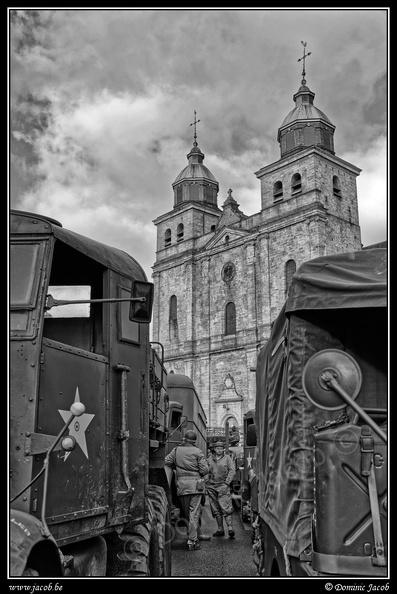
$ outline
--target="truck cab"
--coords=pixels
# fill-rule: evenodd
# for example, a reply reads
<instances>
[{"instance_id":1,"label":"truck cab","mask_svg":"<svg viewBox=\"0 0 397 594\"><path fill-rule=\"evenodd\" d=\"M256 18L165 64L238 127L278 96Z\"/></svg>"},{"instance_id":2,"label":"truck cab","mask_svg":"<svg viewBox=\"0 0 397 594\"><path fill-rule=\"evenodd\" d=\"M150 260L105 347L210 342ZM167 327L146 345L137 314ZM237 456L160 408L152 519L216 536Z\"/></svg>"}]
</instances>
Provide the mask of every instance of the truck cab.
<instances>
[{"instance_id":1,"label":"truck cab","mask_svg":"<svg viewBox=\"0 0 397 594\"><path fill-rule=\"evenodd\" d=\"M150 455L150 356L149 327L153 286L136 260L124 252L65 229L58 221L33 213L10 211L10 491L12 526L18 542L22 524L28 529L42 523L45 535L43 542L55 542L59 551L68 546L69 557L73 558L73 547L80 542L99 538L102 559L99 568L91 569L91 554L82 555L86 560L78 567L76 552L74 571L81 575L94 571L106 573L108 543L106 539L109 534L119 533L128 525L143 523L147 521ZM32 542L25 549L25 554L12 559L11 575L21 575L29 555L40 542ZM39 571L53 572L56 567L40 567ZM80 413L74 417L71 407ZM71 572L71 563L64 571Z\"/></svg>"}]
</instances>

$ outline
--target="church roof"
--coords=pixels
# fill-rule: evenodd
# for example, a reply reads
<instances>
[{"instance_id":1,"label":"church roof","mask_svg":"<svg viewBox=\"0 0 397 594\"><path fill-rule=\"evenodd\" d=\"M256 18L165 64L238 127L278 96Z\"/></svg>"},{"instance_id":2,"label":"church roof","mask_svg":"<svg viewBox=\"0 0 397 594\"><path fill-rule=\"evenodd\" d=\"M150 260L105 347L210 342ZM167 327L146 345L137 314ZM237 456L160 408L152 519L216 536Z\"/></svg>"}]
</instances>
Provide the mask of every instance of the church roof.
<instances>
[{"instance_id":1,"label":"church roof","mask_svg":"<svg viewBox=\"0 0 397 594\"><path fill-rule=\"evenodd\" d=\"M315 95L305 84L302 84L293 98L296 104L296 106L288 113L280 127L282 128L300 120L302 121L313 120L322 120L331 126L335 127L323 111L314 106L313 102Z\"/></svg>"},{"instance_id":2,"label":"church roof","mask_svg":"<svg viewBox=\"0 0 397 594\"><path fill-rule=\"evenodd\" d=\"M292 123L298 120L323 120L332 126L332 124L328 117L319 109L312 104L308 103L298 105L288 113L283 122L281 128Z\"/></svg>"},{"instance_id":3,"label":"church roof","mask_svg":"<svg viewBox=\"0 0 397 594\"><path fill-rule=\"evenodd\" d=\"M185 180L198 179L205 179L217 184L219 184L212 173L207 167L202 164L205 156L195 141L191 150L187 157L189 162L187 166L179 173L174 182L173 185Z\"/></svg>"},{"instance_id":4,"label":"church roof","mask_svg":"<svg viewBox=\"0 0 397 594\"><path fill-rule=\"evenodd\" d=\"M184 180L191 179L205 178L215 183L218 183L214 176L208 168L202 164L189 164L181 171L175 180L173 184L178 183Z\"/></svg>"}]
</instances>

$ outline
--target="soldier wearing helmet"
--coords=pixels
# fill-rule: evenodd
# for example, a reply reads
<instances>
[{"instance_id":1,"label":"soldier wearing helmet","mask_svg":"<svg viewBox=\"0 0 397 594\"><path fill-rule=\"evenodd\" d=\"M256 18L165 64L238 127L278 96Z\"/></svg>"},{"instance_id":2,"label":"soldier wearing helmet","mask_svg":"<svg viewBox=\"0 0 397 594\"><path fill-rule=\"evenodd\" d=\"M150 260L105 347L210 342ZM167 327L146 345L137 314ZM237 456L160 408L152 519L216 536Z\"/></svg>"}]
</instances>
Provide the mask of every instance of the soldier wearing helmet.
<instances>
[{"instance_id":1,"label":"soldier wearing helmet","mask_svg":"<svg viewBox=\"0 0 397 594\"><path fill-rule=\"evenodd\" d=\"M235 473L235 465L230 455L226 454L224 450L224 444L221 440L213 444L213 452L208 458L209 473L206 485L206 491L209 497L211 510L213 517L217 520L218 529L214 532L213 536L224 536L225 534L223 522L224 518L227 526L229 538L235 538L235 534L232 522L233 507L230 486Z\"/></svg>"},{"instance_id":2,"label":"soldier wearing helmet","mask_svg":"<svg viewBox=\"0 0 397 594\"><path fill-rule=\"evenodd\" d=\"M210 538L200 534L201 502L205 487L203 477L208 475L208 466L203 453L195 444L197 439L197 433L191 430L185 432L183 442L172 450L165 458L165 465L171 468L175 469L176 477L177 494L181 504L185 518L188 518L188 535L187 546L188 550L196 550L201 548L198 542L200 540L207 540Z\"/></svg>"}]
</instances>

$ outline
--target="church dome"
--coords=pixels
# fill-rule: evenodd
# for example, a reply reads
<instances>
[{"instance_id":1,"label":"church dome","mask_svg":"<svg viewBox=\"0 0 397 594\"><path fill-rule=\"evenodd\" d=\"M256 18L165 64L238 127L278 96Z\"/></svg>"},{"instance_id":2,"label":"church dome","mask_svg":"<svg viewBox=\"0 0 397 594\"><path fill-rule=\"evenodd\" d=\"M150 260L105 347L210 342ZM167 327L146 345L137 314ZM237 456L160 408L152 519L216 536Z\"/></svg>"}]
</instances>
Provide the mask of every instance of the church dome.
<instances>
[{"instance_id":1,"label":"church dome","mask_svg":"<svg viewBox=\"0 0 397 594\"><path fill-rule=\"evenodd\" d=\"M203 163L204 155L198 146L196 139L196 133L195 131L193 146L187 156L188 164L179 174L172 185L174 192L174 209L188 202L199 202L218 210L217 197L219 189L219 184L212 173Z\"/></svg>"},{"instance_id":2,"label":"church dome","mask_svg":"<svg viewBox=\"0 0 397 594\"><path fill-rule=\"evenodd\" d=\"M306 84L304 77L298 92L292 97L296 105L287 115L284 119L279 129L277 139L280 143L281 157L288 156L292 153L313 146L326 150L334 154L334 145L333 138L335 127L326 115L314 105L314 99L315 95Z\"/></svg>"},{"instance_id":3,"label":"church dome","mask_svg":"<svg viewBox=\"0 0 397 594\"><path fill-rule=\"evenodd\" d=\"M310 101L310 96L314 98L315 94L311 92L308 87L302 85L297 94L293 96L296 103L295 108L291 110L285 118L280 128L300 120L323 120L332 126L332 124L328 117ZM298 96L303 100L297 101Z\"/></svg>"},{"instance_id":4,"label":"church dome","mask_svg":"<svg viewBox=\"0 0 397 594\"><path fill-rule=\"evenodd\" d=\"M187 156L189 162L187 166L182 170L176 178L173 184L174 185L182 181L189 180L206 179L215 183L218 183L216 179L212 173L203 163L205 155L201 151L197 145L196 142Z\"/></svg>"}]
</instances>

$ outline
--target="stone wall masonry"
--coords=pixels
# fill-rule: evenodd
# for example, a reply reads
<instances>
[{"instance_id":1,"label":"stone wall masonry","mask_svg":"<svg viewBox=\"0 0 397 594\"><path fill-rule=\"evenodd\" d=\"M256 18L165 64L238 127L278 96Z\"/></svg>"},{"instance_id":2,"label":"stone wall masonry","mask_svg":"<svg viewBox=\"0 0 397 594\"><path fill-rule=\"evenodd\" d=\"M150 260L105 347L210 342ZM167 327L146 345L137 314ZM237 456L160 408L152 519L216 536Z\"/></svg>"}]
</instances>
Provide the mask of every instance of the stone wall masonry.
<instances>
[{"instance_id":1,"label":"stone wall masonry","mask_svg":"<svg viewBox=\"0 0 397 594\"><path fill-rule=\"evenodd\" d=\"M274 184L279 181L283 184L283 195L279 203L287 202L292 197L291 182L293 175L297 173L301 174L302 184L302 195L308 192L316 189L315 178L314 155L305 153L305 157L296 157L283 160L276 169L270 171L261 177L261 209L263 210L276 204L274 198Z\"/></svg>"},{"instance_id":2,"label":"stone wall masonry","mask_svg":"<svg viewBox=\"0 0 397 594\"><path fill-rule=\"evenodd\" d=\"M321 199L330 214L340 217L356 225L359 223L358 217L356 177L342 168L321 160L317 160L317 182L321 191ZM341 190L341 197L334 195L333 188L333 176L337 176L340 182Z\"/></svg>"},{"instance_id":3,"label":"stone wall masonry","mask_svg":"<svg viewBox=\"0 0 397 594\"><path fill-rule=\"evenodd\" d=\"M176 210L168 219L161 221L157 224L157 242L156 263L170 257L172 257L188 249L196 249L203 244L203 236L211 233L211 226L215 225L222 213L213 212L205 209L194 208L190 210L186 209ZM184 238L181 242L177 242L177 228L180 223L184 224ZM165 247L165 233L168 228L171 232L171 243L169 247ZM212 235L208 235L208 241ZM197 245L194 240L198 240Z\"/></svg>"},{"instance_id":4,"label":"stone wall masonry","mask_svg":"<svg viewBox=\"0 0 397 594\"><path fill-rule=\"evenodd\" d=\"M294 174L299 172L302 181L301 196L313 191L319 192L317 198L325 204L327 199L329 208L336 208L338 203L333 200L333 176L338 175L342 188L342 198L344 195L346 204L351 207L352 211L353 222L357 223L357 211L355 207L357 203L356 178L360 170L349 168L347 163L331 155L325 155L315 151L302 153L301 157L297 156L293 159L289 158L282 162L278 168L269 168L268 172L261 177L261 198L262 212L270 207L288 203L292 197L291 188L291 181ZM283 185L283 197L275 203L273 192L274 185L277 181L281 181ZM305 204L300 198L299 204ZM348 219L348 213L343 213Z\"/></svg>"},{"instance_id":5,"label":"stone wall masonry","mask_svg":"<svg viewBox=\"0 0 397 594\"><path fill-rule=\"evenodd\" d=\"M211 225L215 225L223 212L190 202L157 219L158 249L152 275L155 288L155 303L153 321L153 339L163 343L167 369L188 375L193 381L206 413L209 426L223 426L228 416L233 415L242 426L244 413L255 406L256 376L250 369L255 367L258 353L269 338L271 324L279 313L287 297L286 262L294 259L297 269L304 262L321 255L361 249L356 180L360 170L330 153L316 149L307 149L279 160L257 172L261 187L261 211L227 227L228 242L222 234L215 246L211 240L217 232L211 231ZM230 300L236 305L236 333L225 336L225 307ZM235 277L225 282L222 277L222 270L227 261L235 265ZM298 172L301 176L301 193L291 195L291 177ZM273 186L277 180L283 181L283 200L274 203ZM170 323L170 298L174 294L177 298L177 324ZM164 233L168 227L172 232L172 242L170 248L163 249ZM184 226L184 240L176 244L176 228L181 221ZM333 194L333 175L339 176L341 197ZM233 378L232 387L224 381Z\"/></svg>"}]
</instances>

